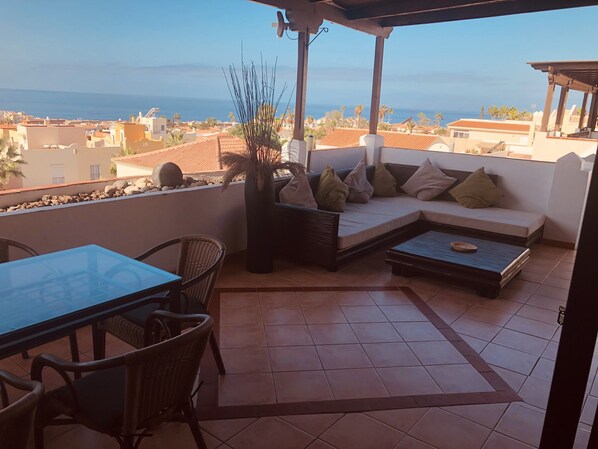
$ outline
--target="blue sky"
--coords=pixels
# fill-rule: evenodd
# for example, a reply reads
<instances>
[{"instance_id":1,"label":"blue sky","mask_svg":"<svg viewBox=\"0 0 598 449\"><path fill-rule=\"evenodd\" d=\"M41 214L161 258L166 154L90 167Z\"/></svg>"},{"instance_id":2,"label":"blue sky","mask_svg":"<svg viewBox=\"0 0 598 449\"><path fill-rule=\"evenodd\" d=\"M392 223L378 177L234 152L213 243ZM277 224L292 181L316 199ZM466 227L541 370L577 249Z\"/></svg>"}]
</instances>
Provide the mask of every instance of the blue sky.
<instances>
[{"instance_id":1,"label":"blue sky","mask_svg":"<svg viewBox=\"0 0 598 449\"><path fill-rule=\"evenodd\" d=\"M244 0L129 1L77 2L73 0L10 2L2 6L3 30L0 46L3 61L0 73L0 87L8 88L229 99L221 68L240 62L242 48L246 59L278 61L280 83L287 82L289 94L295 83L296 42L285 37L278 39L272 26L276 9ZM394 108L448 111L478 111L481 105L507 104L530 110L543 108L547 77L526 64L531 61L596 59L595 28L598 21L598 6L550 12L448 23L396 28L386 43L383 77L382 102ZM308 104L369 105L375 37L327 23L330 30L310 46ZM582 103L579 95L570 95L569 105Z\"/></svg>"}]
</instances>

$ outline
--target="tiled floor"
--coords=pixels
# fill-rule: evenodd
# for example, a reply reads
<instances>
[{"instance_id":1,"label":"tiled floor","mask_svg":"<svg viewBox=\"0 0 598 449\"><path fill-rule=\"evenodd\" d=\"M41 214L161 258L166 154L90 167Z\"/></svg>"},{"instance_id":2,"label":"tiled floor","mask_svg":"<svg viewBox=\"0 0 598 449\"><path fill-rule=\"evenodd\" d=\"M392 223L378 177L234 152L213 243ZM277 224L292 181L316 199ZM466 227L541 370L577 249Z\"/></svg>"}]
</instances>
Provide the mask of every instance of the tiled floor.
<instances>
[{"instance_id":1,"label":"tiled floor","mask_svg":"<svg viewBox=\"0 0 598 449\"><path fill-rule=\"evenodd\" d=\"M274 274L255 275L244 272L241 259L235 257L228 261L219 280L219 287L364 287L409 286L483 358L525 401L507 404L425 407L355 413L335 413L205 421L201 423L209 447L228 449L276 448L343 449L530 449L538 445L560 333L556 320L558 307L565 304L574 258L574 252L538 244L532 251L532 259L521 274L504 289L496 300L483 299L471 291L425 277L404 278L391 275L389 267L384 264L382 251L374 252L331 273L317 267L278 262ZM272 312L265 318L270 323L286 322L291 331L265 330L271 324L258 326L253 322L236 325L240 332L220 340L224 350L228 351L227 362L229 370L235 370L235 364L253 369L259 386L259 376L272 369L273 359L265 352L269 342L277 341L280 347L337 344L355 344L345 324L349 324L357 341L389 338L392 345L393 334L388 326L358 326L342 321L337 309L345 316L342 307L371 307L349 296L332 306L321 293L303 298L303 303L313 308L330 307L326 320L339 322L321 323L316 315L311 315L307 324L293 324L298 317L293 300L278 294L259 299L262 308L279 302L291 311L283 313ZM91 431L77 427L51 430L46 432L47 448L116 448L116 443ZM142 443L141 448L194 448L190 432L182 424L169 424ZM597 357L595 356L586 402L579 426L576 448L585 449L598 400ZM16 356L0 362L0 368L26 375L30 364ZM47 345L42 349L68 358L68 344L64 341ZM121 342L112 340L107 349L114 354L127 348ZM83 357L89 357L89 336L81 332ZM242 343L249 339L263 342L261 346L249 351ZM315 358L306 353L293 363L316 363ZM317 326L336 326L333 332L317 332ZM274 355L277 364L291 363L290 359ZM227 319L237 322L245 319L232 313ZM251 299L241 297L236 300L240 304ZM355 315L368 314L355 309ZM425 330L410 330L418 335ZM403 334L411 331L403 327Z\"/></svg>"},{"instance_id":2,"label":"tiled floor","mask_svg":"<svg viewBox=\"0 0 598 449\"><path fill-rule=\"evenodd\" d=\"M217 383L218 394L203 398L204 390L200 392L200 414L204 419L276 416L276 415L412 408L420 404L433 406L514 401L520 399L475 351L408 287L362 287L310 288L289 287L261 289L237 289L219 292L215 296L212 309L219 311L221 351L228 374L218 378L215 365L205 358L203 381ZM239 334L247 337L245 330L248 325L260 330L252 335L266 335L266 339L239 338ZM211 368L214 372L211 377L205 372ZM318 298L320 305L313 305L314 298Z\"/></svg>"}]
</instances>

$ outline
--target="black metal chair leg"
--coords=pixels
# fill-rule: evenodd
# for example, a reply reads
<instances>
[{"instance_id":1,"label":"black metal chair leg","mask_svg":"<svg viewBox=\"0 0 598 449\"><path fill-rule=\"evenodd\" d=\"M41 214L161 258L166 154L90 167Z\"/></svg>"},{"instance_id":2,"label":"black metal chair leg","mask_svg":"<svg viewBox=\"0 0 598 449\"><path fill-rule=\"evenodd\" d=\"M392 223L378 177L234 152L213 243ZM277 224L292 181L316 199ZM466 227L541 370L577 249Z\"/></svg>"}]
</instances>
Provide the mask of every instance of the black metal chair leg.
<instances>
[{"instance_id":1,"label":"black metal chair leg","mask_svg":"<svg viewBox=\"0 0 598 449\"><path fill-rule=\"evenodd\" d=\"M212 332L209 339L211 349L214 355L215 360L218 368L219 374L223 375L226 374L226 370L224 364L214 333Z\"/></svg>"},{"instance_id":2,"label":"black metal chair leg","mask_svg":"<svg viewBox=\"0 0 598 449\"><path fill-rule=\"evenodd\" d=\"M97 323L93 323L92 326L93 350L94 356L94 360L99 360L105 358L106 336L106 331L99 328Z\"/></svg>"},{"instance_id":3,"label":"black metal chair leg","mask_svg":"<svg viewBox=\"0 0 598 449\"><path fill-rule=\"evenodd\" d=\"M201 433L200 427L192 407L192 405L190 402L183 407L183 411L184 415L194 437L198 449L207 449L205 441Z\"/></svg>"}]
</instances>

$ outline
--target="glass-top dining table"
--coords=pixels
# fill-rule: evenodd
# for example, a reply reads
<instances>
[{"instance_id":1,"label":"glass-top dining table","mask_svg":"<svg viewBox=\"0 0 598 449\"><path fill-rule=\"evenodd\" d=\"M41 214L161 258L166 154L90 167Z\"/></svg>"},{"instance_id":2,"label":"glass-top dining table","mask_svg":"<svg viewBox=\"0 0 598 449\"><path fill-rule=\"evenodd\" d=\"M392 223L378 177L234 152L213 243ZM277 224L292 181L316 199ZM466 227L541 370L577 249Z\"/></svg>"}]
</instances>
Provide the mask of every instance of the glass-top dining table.
<instances>
[{"instance_id":1,"label":"glass-top dining table","mask_svg":"<svg viewBox=\"0 0 598 449\"><path fill-rule=\"evenodd\" d=\"M15 354L27 349L68 335L79 328L146 304L152 296L168 291L172 297L179 297L181 277L96 245L88 245L0 264L0 359Z\"/></svg>"}]
</instances>

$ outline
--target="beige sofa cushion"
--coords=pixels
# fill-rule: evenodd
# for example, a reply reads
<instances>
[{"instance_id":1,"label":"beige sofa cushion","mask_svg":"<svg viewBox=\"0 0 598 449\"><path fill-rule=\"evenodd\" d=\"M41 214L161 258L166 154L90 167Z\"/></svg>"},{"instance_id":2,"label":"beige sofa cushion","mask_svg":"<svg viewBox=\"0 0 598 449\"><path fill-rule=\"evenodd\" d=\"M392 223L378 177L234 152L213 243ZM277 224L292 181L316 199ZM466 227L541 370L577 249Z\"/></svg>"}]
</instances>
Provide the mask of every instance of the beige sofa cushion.
<instances>
[{"instance_id":1,"label":"beige sofa cushion","mask_svg":"<svg viewBox=\"0 0 598 449\"><path fill-rule=\"evenodd\" d=\"M392 197L397 196L397 182L395 178L386 168L382 162L378 162L376 166L373 179L372 184L374 188L374 196L383 197Z\"/></svg>"},{"instance_id":2,"label":"beige sofa cushion","mask_svg":"<svg viewBox=\"0 0 598 449\"><path fill-rule=\"evenodd\" d=\"M314 209L318 207L313 195L309 182L305 174L300 174L302 175L295 176L280 190L279 194L280 202L282 203Z\"/></svg>"},{"instance_id":3,"label":"beige sofa cushion","mask_svg":"<svg viewBox=\"0 0 598 449\"><path fill-rule=\"evenodd\" d=\"M420 209L405 203L401 202L399 198L388 198L372 197L367 204L347 203L345 212L340 215L338 238L338 249L345 249L364 242L414 222L420 218Z\"/></svg>"},{"instance_id":4,"label":"beige sofa cushion","mask_svg":"<svg viewBox=\"0 0 598 449\"><path fill-rule=\"evenodd\" d=\"M467 208L484 208L496 205L503 195L502 191L498 189L491 179L485 173L483 166L470 175L461 183L449 191L459 204Z\"/></svg>"},{"instance_id":5,"label":"beige sofa cushion","mask_svg":"<svg viewBox=\"0 0 598 449\"><path fill-rule=\"evenodd\" d=\"M374 189L371 183L367 180L365 163L361 160L354 169L347 175L343 181L349 188L349 193L346 201L357 203L367 203L372 196Z\"/></svg>"},{"instance_id":6,"label":"beige sofa cushion","mask_svg":"<svg viewBox=\"0 0 598 449\"><path fill-rule=\"evenodd\" d=\"M342 182L333 169L329 165L322 173L320 177L318 188L315 199L319 208L323 210L338 212L343 212L349 190L348 186Z\"/></svg>"},{"instance_id":7,"label":"beige sofa cushion","mask_svg":"<svg viewBox=\"0 0 598 449\"><path fill-rule=\"evenodd\" d=\"M448 176L439 169L432 165L430 160L426 159L417 170L404 184L399 187L404 191L411 196L424 201L428 201L433 199L455 184L457 178Z\"/></svg>"},{"instance_id":8,"label":"beige sofa cushion","mask_svg":"<svg viewBox=\"0 0 598 449\"><path fill-rule=\"evenodd\" d=\"M402 196L396 199L404 202L406 207L416 208L422 211L422 219L430 222L455 226L513 236L526 238L542 227L545 221L545 216L541 214L494 207L475 209L464 208L457 203L450 201L422 201L406 196Z\"/></svg>"}]
</instances>

